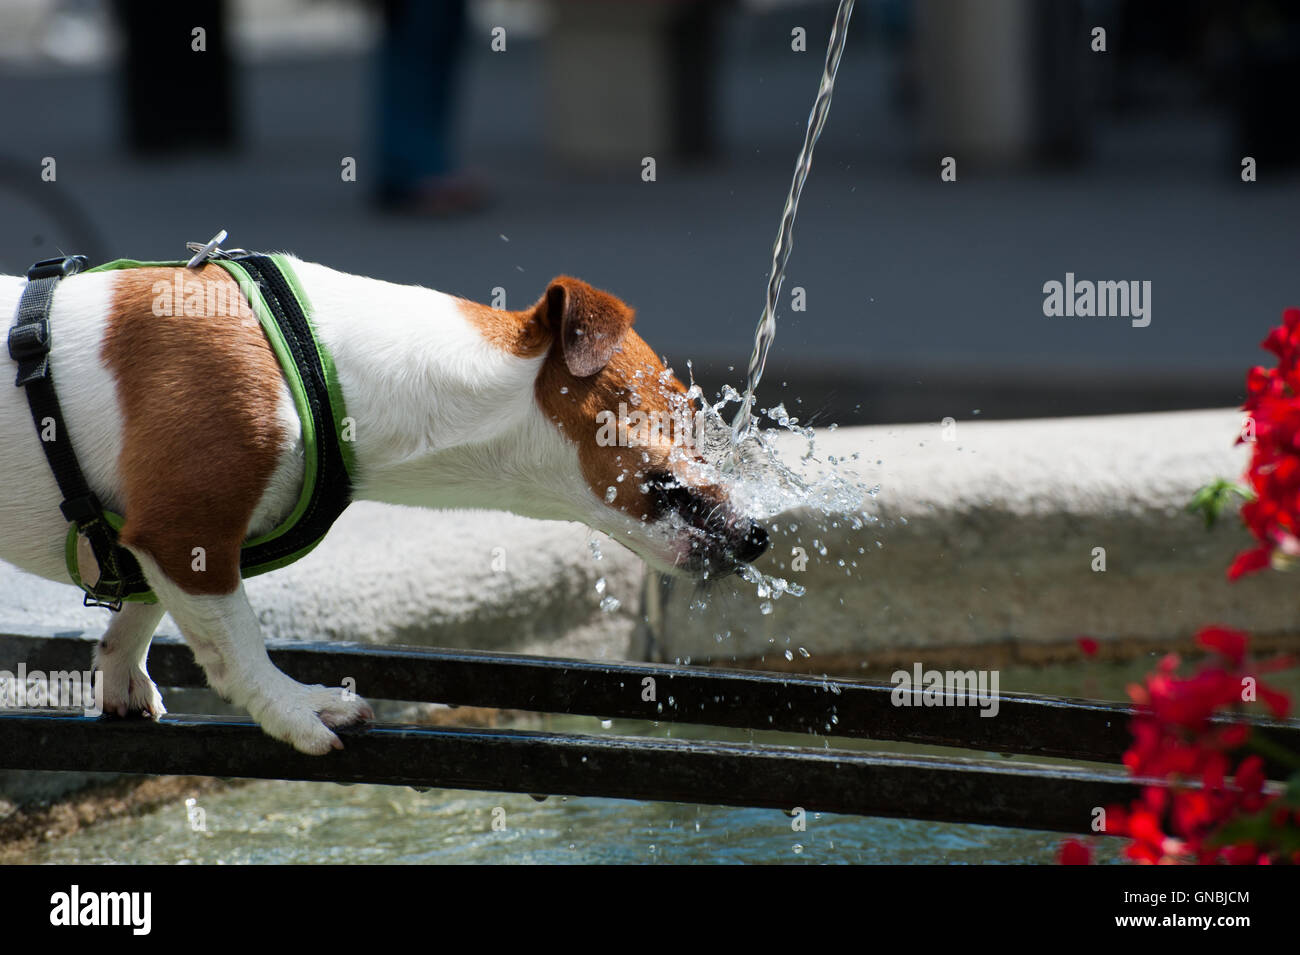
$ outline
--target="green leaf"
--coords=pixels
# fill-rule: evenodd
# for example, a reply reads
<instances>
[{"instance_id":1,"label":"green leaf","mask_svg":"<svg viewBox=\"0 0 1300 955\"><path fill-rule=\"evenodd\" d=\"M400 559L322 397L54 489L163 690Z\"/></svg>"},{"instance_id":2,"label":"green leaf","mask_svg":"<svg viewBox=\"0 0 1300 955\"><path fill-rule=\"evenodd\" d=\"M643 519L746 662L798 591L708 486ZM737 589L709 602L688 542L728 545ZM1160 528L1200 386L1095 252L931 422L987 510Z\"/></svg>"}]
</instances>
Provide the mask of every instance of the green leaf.
<instances>
[{"instance_id":1,"label":"green leaf","mask_svg":"<svg viewBox=\"0 0 1300 955\"><path fill-rule=\"evenodd\" d=\"M1186 507L1187 512L1202 515L1207 530L1211 530L1224 511L1234 505L1233 495L1245 501L1252 500L1254 496L1250 489L1235 482L1220 478L1201 488L1195 493Z\"/></svg>"}]
</instances>

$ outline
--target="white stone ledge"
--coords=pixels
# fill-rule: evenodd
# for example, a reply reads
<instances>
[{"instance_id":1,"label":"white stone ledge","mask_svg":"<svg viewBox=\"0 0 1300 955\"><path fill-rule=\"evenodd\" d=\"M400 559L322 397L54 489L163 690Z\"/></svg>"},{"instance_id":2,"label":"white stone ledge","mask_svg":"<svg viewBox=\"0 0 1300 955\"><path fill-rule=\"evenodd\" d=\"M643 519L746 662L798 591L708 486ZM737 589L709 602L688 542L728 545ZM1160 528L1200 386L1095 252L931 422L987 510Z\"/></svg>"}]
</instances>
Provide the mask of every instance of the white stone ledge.
<instances>
[{"instance_id":1,"label":"white stone ledge","mask_svg":"<svg viewBox=\"0 0 1300 955\"><path fill-rule=\"evenodd\" d=\"M1264 634L1293 633L1300 618L1300 577L1269 572L1229 586L1224 569L1249 539L1233 516L1210 533L1183 508L1196 489L1218 476L1236 478L1244 468L1245 450L1232 447L1241 413L1216 411L1003 422L957 421L954 441L944 441L940 424L846 428L819 437L819 454L860 455L855 467L864 483L881 489L865 506L879 520L862 531L816 531L809 513L782 514L764 567L806 586L807 596L777 600L773 614L761 615L753 587L733 578L714 583L705 612L687 608L696 587L679 583L666 601L648 608L657 658L730 661L790 651L853 656L894 648L1069 643L1078 635L1160 641L1184 638L1204 622L1221 621ZM537 522L486 512L436 512L358 504L348 510L319 549L297 564L247 582L267 638L355 640L609 658L641 657L642 565L630 552L579 525ZM1 617L8 626L36 625L94 630L105 625L108 612L82 608L77 589L35 578L0 563ZM602 613L594 582L603 575L622 608ZM801 574L788 569L794 545L805 546L810 563ZM1091 571L1093 547L1106 549L1106 573ZM604 559L594 561L587 542L598 539ZM504 570L493 570L494 549L503 548ZM828 549L824 558L811 546L814 536ZM794 460L804 443L788 441ZM858 561L847 576L839 561Z\"/></svg>"},{"instance_id":2,"label":"white stone ledge","mask_svg":"<svg viewBox=\"0 0 1300 955\"><path fill-rule=\"evenodd\" d=\"M628 657L640 606L643 569L638 557L579 524L532 521L502 513L465 511L437 512L362 503L350 506L318 548L294 565L248 580L247 588L268 639L339 640L473 648L573 656ZM0 621L11 628L31 624L96 631L106 626L109 611L83 608L79 589L37 578L0 562ZM617 612L602 613L595 581L607 578L607 593L622 602ZM598 539L603 559L596 561L588 544ZM169 616L159 632L178 633Z\"/></svg>"}]
</instances>

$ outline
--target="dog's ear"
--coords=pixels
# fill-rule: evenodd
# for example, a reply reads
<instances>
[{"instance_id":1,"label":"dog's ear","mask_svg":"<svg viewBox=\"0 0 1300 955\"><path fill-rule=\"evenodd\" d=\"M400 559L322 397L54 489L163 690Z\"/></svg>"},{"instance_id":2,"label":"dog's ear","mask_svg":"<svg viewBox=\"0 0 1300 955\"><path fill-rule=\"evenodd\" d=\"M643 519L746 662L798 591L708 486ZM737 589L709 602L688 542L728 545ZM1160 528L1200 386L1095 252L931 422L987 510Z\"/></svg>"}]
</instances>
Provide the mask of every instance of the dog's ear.
<instances>
[{"instance_id":1,"label":"dog's ear","mask_svg":"<svg viewBox=\"0 0 1300 955\"><path fill-rule=\"evenodd\" d=\"M606 366L626 336L634 321L634 310L616 297L569 276L559 276L551 282L543 299L537 307L539 321L551 332L553 341L570 373L577 377L586 377L596 374Z\"/></svg>"}]
</instances>

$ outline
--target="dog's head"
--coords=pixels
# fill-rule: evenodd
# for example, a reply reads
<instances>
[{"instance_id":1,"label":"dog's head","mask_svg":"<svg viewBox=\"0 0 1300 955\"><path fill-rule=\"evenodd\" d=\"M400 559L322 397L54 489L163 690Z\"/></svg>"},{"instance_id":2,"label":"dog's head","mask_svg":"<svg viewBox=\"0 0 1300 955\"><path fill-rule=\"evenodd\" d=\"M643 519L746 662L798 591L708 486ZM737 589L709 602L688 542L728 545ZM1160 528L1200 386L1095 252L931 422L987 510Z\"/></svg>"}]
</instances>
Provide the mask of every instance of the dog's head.
<instances>
[{"instance_id":1,"label":"dog's head","mask_svg":"<svg viewBox=\"0 0 1300 955\"><path fill-rule=\"evenodd\" d=\"M572 457L573 487L551 488L551 499L564 502L560 510L623 543L659 569L700 576L722 576L761 555L768 545L764 528L735 510L727 489L700 455L695 407L682 384L633 329L634 310L614 296L569 276L555 278L533 308L513 314L511 350L542 357L533 392L538 411Z\"/></svg>"}]
</instances>

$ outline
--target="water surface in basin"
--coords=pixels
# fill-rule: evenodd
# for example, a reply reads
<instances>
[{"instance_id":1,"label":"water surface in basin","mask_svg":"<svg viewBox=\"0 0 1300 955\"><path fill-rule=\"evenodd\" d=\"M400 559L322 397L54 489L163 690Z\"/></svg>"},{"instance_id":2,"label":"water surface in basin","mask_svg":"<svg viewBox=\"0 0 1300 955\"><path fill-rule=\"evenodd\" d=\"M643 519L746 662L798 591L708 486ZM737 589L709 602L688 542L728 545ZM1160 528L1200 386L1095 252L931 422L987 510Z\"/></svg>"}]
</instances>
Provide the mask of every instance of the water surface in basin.
<instances>
[{"instance_id":1,"label":"water surface in basin","mask_svg":"<svg viewBox=\"0 0 1300 955\"><path fill-rule=\"evenodd\" d=\"M406 788L287 782L258 782L201 798L207 832L192 831L186 805L171 806L145 817L100 825L34 851L28 861L44 863L197 864L283 863L447 863L977 863L1052 862L1059 837L1049 833L911 821L808 814L806 832L792 832L790 819L779 811L578 798L551 798L541 804L524 795L432 791L422 794ZM494 832L493 819L504 811L505 828ZM1103 853L1115 857L1118 843Z\"/></svg>"},{"instance_id":2,"label":"water surface in basin","mask_svg":"<svg viewBox=\"0 0 1300 955\"><path fill-rule=\"evenodd\" d=\"M193 808L178 803L144 816L101 824L35 849L25 861L40 863L203 864L276 863L952 863L1052 863L1063 836L1056 833L908 820L808 814L806 832L793 832L790 818L780 811L575 797L552 797L540 803L525 795L439 791L420 793L404 787L263 781L201 796ZM913 753L954 754L958 751L896 743L616 721L606 726L591 718L546 718L544 728L573 732L706 738ZM1086 663L1038 668L1014 667L1002 670L1003 690L1123 699L1123 687L1152 668L1154 657L1123 664ZM1099 862L1119 861L1122 841L1095 838ZM1292 670L1270 681L1294 694L1300 691L1300 673ZM195 831L190 824L193 809L202 809L207 831ZM502 820L505 828L493 829L494 817Z\"/></svg>"}]
</instances>

